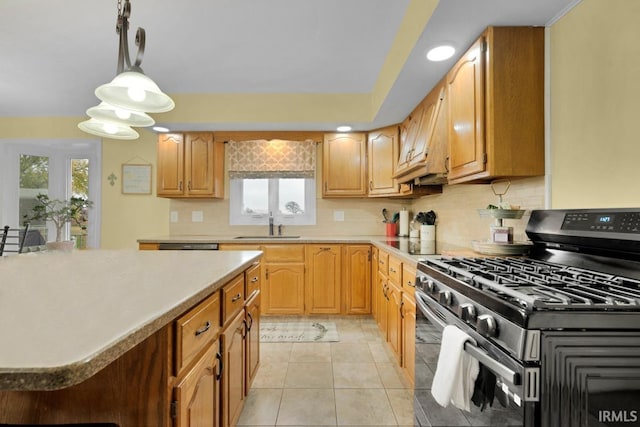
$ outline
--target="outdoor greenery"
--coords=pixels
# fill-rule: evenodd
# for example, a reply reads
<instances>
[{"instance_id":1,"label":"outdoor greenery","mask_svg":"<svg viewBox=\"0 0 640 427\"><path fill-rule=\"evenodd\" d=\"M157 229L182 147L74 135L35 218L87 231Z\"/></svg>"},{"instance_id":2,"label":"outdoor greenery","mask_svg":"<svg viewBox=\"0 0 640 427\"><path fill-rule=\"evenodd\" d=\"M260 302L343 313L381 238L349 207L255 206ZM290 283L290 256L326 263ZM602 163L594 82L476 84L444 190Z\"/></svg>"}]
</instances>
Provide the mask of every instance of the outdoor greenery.
<instances>
[{"instance_id":1,"label":"outdoor greenery","mask_svg":"<svg viewBox=\"0 0 640 427\"><path fill-rule=\"evenodd\" d=\"M83 227L87 221L87 209L93 206L93 202L81 197L73 197L69 200L50 199L48 195L44 194L37 194L36 199L37 203L32 209L31 213L23 215L26 222L33 221L51 221L55 225L56 231L56 241L62 241L63 233L65 224L70 223Z\"/></svg>"},{"instance_id":2,"label":"outdoor greenery","mask_svg":"<svg viewBox=\"0 0 640 427\"><path fill-rule=\"evenodd\" d=\"M22 155L20 158L20 188L39 189L44 189L48 188L48 166L49 158L45 156ZM72 168L72 175L73 193L78 196L83 195L88 196L88 171L89 163L87 159L74 159L71 164Z\"/></svg>"}]
</instances>

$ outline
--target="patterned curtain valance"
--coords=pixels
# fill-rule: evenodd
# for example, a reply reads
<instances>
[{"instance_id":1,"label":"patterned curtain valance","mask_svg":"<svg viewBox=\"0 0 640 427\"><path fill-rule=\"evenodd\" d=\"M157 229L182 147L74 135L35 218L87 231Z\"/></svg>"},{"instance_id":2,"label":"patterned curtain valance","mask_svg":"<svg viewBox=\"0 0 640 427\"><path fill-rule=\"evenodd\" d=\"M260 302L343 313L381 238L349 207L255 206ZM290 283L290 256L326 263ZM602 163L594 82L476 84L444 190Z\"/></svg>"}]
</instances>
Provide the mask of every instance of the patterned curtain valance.
<instances>
[{"instance_id":1,"label":"patterned curtain valance","mask_svg":"<svg viewBox=\"0 0 640 427\"><path fill-rule=\"evenodd\" d=\"M290 141L274 139L273 140L231 141L227 144L229 178L311 178L315 177L316 157L316 145L314 141Z\"/></svg>"}]
</instances>

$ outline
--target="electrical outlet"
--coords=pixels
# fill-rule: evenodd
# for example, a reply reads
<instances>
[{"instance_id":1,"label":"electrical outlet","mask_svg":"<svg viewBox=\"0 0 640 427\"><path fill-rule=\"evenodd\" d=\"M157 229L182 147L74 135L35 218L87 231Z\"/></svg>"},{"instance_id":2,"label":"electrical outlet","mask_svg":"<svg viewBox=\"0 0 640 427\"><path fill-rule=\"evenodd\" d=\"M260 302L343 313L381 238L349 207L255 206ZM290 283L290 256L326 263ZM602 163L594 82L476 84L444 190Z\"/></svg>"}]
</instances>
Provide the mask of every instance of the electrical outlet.
<instances>
[{"instance_id":1,"label":"electrical outlet","mask_svg":"<svg viewBox=\"0 0 640 427\"><path fill-rule=\"evenodd\" d=\"M334 221L340 221L340 222L344 221L344 211L336 211L338 210L334 211Z\"/></svg>"},{"instance_id":2,"label":"electrical outlet","mask_svg":"<svg viewBox=\"0 0 640 427\"><path fill-rule=\"evenodd\" d=\"M170 222L173 223L177 223L178 221L178 212L176 211L171 211L170 214Z\"/></svg>"},{"instance_id":3,"label":"electrical outlet","mask_svg":"<svg viewBox=\"0 0 640 427\"><path fill-rule=\"evenodd\" d=\"M192 211L192 222L203 222L203 211Z\"/></svg>"}]
</instances>

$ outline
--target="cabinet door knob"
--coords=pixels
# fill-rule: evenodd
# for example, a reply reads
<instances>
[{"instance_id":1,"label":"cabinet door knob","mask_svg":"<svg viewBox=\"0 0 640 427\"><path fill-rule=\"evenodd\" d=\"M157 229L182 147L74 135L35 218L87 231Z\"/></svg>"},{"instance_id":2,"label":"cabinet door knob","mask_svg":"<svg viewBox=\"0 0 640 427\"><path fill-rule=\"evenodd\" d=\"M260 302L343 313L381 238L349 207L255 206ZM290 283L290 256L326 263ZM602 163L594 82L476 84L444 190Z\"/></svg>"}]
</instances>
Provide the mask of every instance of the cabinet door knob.
<instances>
[{"instance_id":1,"label":"cabinet door knob","mask_svg":"<svg viewBox=\"0 0 640 427\"><path fill-rule=\"evenodd\" d=\"M240 298L241 300L241 294L239 293L233 297L232 298L232 302L235 302L239 300Z\"/></svg>"}]
</instances>

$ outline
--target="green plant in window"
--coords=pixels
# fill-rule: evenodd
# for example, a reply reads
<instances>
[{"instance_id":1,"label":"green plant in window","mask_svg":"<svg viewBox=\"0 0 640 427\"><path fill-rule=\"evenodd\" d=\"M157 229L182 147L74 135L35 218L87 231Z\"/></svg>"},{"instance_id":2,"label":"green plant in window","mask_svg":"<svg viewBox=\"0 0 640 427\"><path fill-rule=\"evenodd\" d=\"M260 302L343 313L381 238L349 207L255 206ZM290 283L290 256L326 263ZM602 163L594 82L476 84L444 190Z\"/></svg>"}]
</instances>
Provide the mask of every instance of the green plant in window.
<instances>
[{"instance_id":1,"label":"green plant in window","mask_svg":"<svg viewBox=\"0 0 640 427\"><path fill-rule=\"evenodd\" d=\"M36 197L36 204L32 209L30 213L24 215L25 222L34 221L50 221L55 225L56 231L56 241L62 241L64 226L68 223L74 224L83 227L87 220L87 210L93 206L93 202L81 197L72 197L68 200L50 199L48 195L39 193Z\"/></svg>"}]
</instances>

